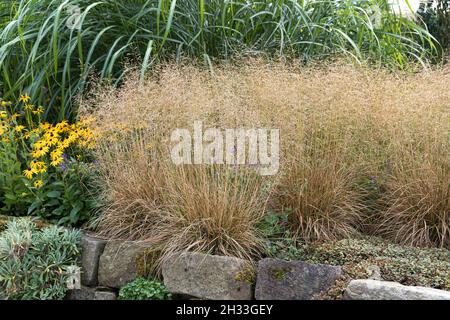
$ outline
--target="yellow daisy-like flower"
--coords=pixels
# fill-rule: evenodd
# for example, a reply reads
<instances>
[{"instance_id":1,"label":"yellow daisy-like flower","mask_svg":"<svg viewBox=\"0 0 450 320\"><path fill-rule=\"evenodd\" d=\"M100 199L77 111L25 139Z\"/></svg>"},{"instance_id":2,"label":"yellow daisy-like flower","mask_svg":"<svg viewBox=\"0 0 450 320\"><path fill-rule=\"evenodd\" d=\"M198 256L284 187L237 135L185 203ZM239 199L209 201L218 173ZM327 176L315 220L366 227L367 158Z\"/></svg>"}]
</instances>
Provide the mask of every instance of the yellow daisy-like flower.
<instances>
[{"instance_id":1,"label":"yellow daisy-like flower","mask_svg":"<svg viewBox=\"0 0 450 320\"><path fill-rule=\"evenodd\" d=\"M15 120L20 117L20 114L19 113L15 113L11 115L11 120Z\"/></svg>"},{"instance_id":2,"label":"yellow daisy-like flower","mask_svg":"<svg viewBox=\"0 0 450 320\"><path fill-rule=\"evenodd\" d=\"M10 139L7 137L3 137L2 140L2 142L6 143L10 142Z\"/></svg>"},{"instance_id":3,"label":"yellow daisy-like flower","mask_svg":"<svg viewBox=\"0 0 450 320\"><path fill-rule=\"evenodd\" d=\"M62 156L63 152L64 151L60 148L56 148L58 149L53 150L50 155L52 159L53 160L54 160L59 157Z\"/></svg>"},{"instance_id":4,"label":"yellow daisy-like flower","mask_svg":"<svg viewBox=\"0 0 450 320\"><path fill-rule=\"evenodd\" d=\"M21 95L19 99L19 102L27 103L30 99L30 98L31 97L26 94L22 95Z\"/></svg>"},{"instance_id":5,"label":"yellow daisy-like flower","mask_svg":"<svg viewBox=\"0 0 450 320\"><path fill-rule=\"evenodd\" d=\"M65 120L61 121L60 123L56 124L56 126L55 127L57 131L64 132L70 129L70 126L69 126L67 121Z\"/></svg>"},{"instance_id":6,"label":"yellow daisy-like flower","mask_svg":"<svg viewBox=\"0 0 450 320\"><path fill-rule=\"evenodd\" d=\"M31 152L32 157L35 158L40 158L48 153L49 149L49 147L45 146L40 146L36 148L35 149L35 150Z\"/></svg>"},{"instance_id":7,"label":"yellow daisy-like flower","mask_svg":"<svg viewBox=\"0 0 450 320\"><path fill-rule=\"evenodd\" d=\"M15 127L15 131L18 132L22 132L25 128L25 126L21 125L19 125Z\"/></svg>"},{"instance_id":8,"label":"yellow daisy-like flower","mask_svg":"<svg viewBox=\"0 0 450 320\"><path fill-rule=\"evenodd\" d=\"M39 127L43 130L48 130L51 126L50 124L46 122L43 122L39 124Z\"/></svg>"},{"instance_id":9,"label":"yellow daisy-like flower","mask_svg":"<svg viewBox=\"0 0 450 320\"><path fill-rule=\"evenodd\" d=\"M23 174L26 178L31 180L33 176L34 173L36 173L32 171L34 170L28 169L26 170L25 171L24 169Z\"/></svg>"},{"instance_id":10,"label":"yellow daisy-like flower","mask_svg":"<svg viewBox=\"0 0 450 320\"><path fill-rule=\"evenodd\" d=\"M7 112L5 111L0 111L0 118L4 118L3 119L7 118Z\"/></svg>"},{"instance_id":11,"label":"yellow daisy-like flower","mask_svg":"<svg viewBox=\"0 0 450 320\"><path fill-rule=\"evenodd\" d=\"M42 114L44 112L44 108L41 106L39 106L36 110L32 111L34 113L32 114L38 115Z\"/></svg>"},{"instance_id":12,"label":"yellow daisy-like flower","mask_svg":"<svg viewBox=\"0 0 450 320\"><path fill-rule=\"evenodd\" d=\"M49 146L53 146L57 144L58 144L59 141L58 138L54 137L53 138L49 138L46 140L46 144Z\"/></svg>"},{"instance_id":13,"label":"yellow daisy-like flower","mask_svg":"<svg viewBox=\"0 0 450 320\"><path fill-rule=\"evenodd\" d=\"M59 165L63 162L63 158L61 157L57 157L59 158L55 158L50 164L54 167L57 167Z\"/></svg>"},{"instance_id":14,"label":"yellow daisy-like flower","mask_svg":"<svg viewBox=\"0 0 450 320\"><path fill-rule=\"evenodd\" d=\"M70 145L71 142L67 139L65 139L59 143L59 148L63 149L67 149Z\"/></svg>"},{"instance_id":15,"label":"yellow daisy-like flower","mask_svg":"<svg viewBox=\"0 0 450 320\"><path fill-rule=\"evenodd\" d=\"M33 107L35 107L31 104L25 104L24 109L27 110L33 110Z\"/></svg>"},{"instance_id":16,"label":"yellow daisy-like flower","mask_svg":"<svg viewBox=\"0 0 450 320\"><path fill-rule=\"evenodd\" d=\"M34 187L38 189L42 187L43 185L43 181L41 180L36 180L34 183Z\"/></svg>"},{"instance_id":17,"label":"yellow daisy-like flower","mask_svg":"<svg viewBox=\"0 0 450 320\"><path fill-rule=\"evenodd\" d=\"M47 169L46 163L42 161L38 161L34 160L30 162L30 166L32 171L36 173L45 173Z\"/></svg>"}]
</instances>

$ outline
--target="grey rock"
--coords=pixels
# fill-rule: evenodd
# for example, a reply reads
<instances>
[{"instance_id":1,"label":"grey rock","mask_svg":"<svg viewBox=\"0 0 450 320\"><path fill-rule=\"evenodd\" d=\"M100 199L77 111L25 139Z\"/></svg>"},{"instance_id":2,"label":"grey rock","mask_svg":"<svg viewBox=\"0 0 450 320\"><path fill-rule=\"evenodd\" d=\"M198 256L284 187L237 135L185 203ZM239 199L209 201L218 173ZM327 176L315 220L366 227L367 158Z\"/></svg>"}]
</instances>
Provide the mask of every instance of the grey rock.
<instances>
[{"instance_id":1,"label":"grey rock","mask_svg":"<svg viewBox=\"0 0 450 320\"><path fill-rule=\"evenodd\" d=\"M98 286L98 274L99 260L102 253L106 244L106 241L101 239L95 238L83 233L81 241L82 257L81 255L82 265L82 271L81 280L83 285L88 286Z\"/></svg>"},{"instance_id":2,"label":"grey rock","mask_svg":"<svg viewBox=\"0 0 450 320\"><path fill-rule=\"evenodd\" d=\"M164 262L162 266L162 273L165 285L170 292L204 299L225 300L248 300L252 299L252 285L254 274L254 270L247 261L238 258L209 255L198 253L183 253L174 255Z\"/></svg>"},{"instance_id":3,"label":"grey rock","mask_svg":"<svg viewBox=\"0 0 450 320\"><path fill-rule=\"evenodd\" d=\"M369 279L376 280L380 281L383 280L381 274L381 269L376 265L370 265L370 266L366 268L366 269L369 274Z\"/></svg>"},{"instance_id":4,"label":"grey rock","mask_svg":"<svg viewBox=\"0 0 450 320\"><path fill-rule=\"evenodd\" d=\"M395 282L371 280L372 279L366 279L362 280L352 280L346 289L344 295L344 299L349 300L450 300L450 292L447 291L424 287L405 286Z\"/></svg>"},{"instance_id":5,"label":"grey rock","mask_svg":"<svg viewBox=\"0 0 450 320\"><path fill-rule=\"evenodd\" d=\"M257 300L309 300L313 299L315 295L328 290L341 275L342 272L340 267L318 264L311 264L300 261L287 261L276 259L267 258L262 260L258 263L257 279L255 291L255 296Z\"/></svg>"},{"instance_id":6,"label":"grey rock","mask_svg":"<svg viewBox=\"0 0 450 320\"><path fill-rule=\"evenodd\" d=\"M115 292L106 290L97 290L96 292L95 290L94 300L117 300L117 295Z\"/></svg>"},{"instance_id":7,"label":"grey rock","mask_svg":"<svg viewBox=\"0 0 450 320\"><path fill-rule=\"evenodd\" d=\"M82 285L80 289L70 290L67 293L65 299L68 300L94 300L95 288L90 288Z\"/></svg>"},{"instance_id":8,"label":"grey rock","mask_svg":"<svg viewBox=\"0 0 450 320\"><path fill-rule=\"evenodd\" d=\"M115 288L119 288L134 280L137 276L147 276L150 267L153 262L149 260L148 256L151 249L151 245L139 242L114 240L108 242L100 258L99 265L98 279L101 286Z\"/></svg>"}]
</instances>

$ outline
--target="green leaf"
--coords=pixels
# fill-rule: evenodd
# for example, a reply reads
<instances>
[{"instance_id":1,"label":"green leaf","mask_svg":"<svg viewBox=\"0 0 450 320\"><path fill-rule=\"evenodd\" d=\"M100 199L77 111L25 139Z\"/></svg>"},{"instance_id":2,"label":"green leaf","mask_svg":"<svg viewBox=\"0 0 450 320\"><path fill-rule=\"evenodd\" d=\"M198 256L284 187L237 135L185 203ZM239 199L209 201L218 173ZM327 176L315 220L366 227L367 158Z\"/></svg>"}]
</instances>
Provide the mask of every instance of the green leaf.
<instances>
[{"instance_id":1,"label":"green leaf","mask_svg":"<svg viewBox=\"0 0 450 320\"><path fill-rule=\"evenodd\" d=\"M51 191L47 193L47 197L52 198L59 198L61 196L61 192L57 191Z\"/></svg>"}]
</instances>

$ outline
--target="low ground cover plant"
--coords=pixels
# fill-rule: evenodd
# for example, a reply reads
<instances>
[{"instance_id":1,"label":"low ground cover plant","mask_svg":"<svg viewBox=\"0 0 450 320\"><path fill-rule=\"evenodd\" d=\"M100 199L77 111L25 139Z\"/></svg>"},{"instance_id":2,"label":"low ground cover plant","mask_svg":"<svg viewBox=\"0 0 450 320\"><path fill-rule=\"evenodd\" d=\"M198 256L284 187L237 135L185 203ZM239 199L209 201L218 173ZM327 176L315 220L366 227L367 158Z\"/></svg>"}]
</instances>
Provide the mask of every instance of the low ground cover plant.
<instances>
[{"instance_id":1,"label":"low ground cover plant","mask_svg":"<svg viewBox=\"0 0 450 320\"><path fill-rule=\"evenodd\" d=\"M363 236L357 239L346 239L308 243L301 239L297 239L290 233L287 218L276 214L270 213L260 226L268 240L266 244L266 256L290 261L297 260L318 264L326 264L338 266L342 266L343 275L336 282L330 290L317 296L318 299L341 299L350 280L373 278L379 280L392 281L411 286L423 286L446 290L450 290L450 251L446 248L424 248L400 245L394 243L378 237Z\"/></svg>"},{"instance_id":2,"label":"low ground cover plant","mask_svg":"<svg viewBox=\"0 0 450 320\"><path fill-rule=\"evenodd\" d=\"M67 291L68 267L77 266L80 251L79 246L80 235L78 231L72 231L55 226L47 227L40 229L28 218L18 218L9 220L4 231L0 233L0 297L4 299L20 300L43 299L63 299Z\"/></svg>"},{"instance_id":3,"label":"low ground cover plant","mask_svg":"<svg viewBox=\"0 0 450 320\"><path fill-rule=\"evenodd\" d=\"M393 281L410 286L423 286L450 291L450 251L446 249L410 247L395 244L380 238L368 237L360 239L345 239L337 241L329 241L321 243L309 244L299 243L286 238L272 242L268 252L269 256L290 260L298 260L315 263L343 266L343 275L329 292L323 294L320 298L329 299L341 298L349 281L353 279L366 279L374 276L374 267L379 269L382 280Z\"/></svg>"},{"instance_id":4,"label":"low ground cover plant","mask_svg":"<svg viewBox=\"0 0 450 320\"><path fill-rule=\"evenodd\" d=\"M156 280L150 279L141 278L137 278L120 289L118 299L121 300L171 300L171 295L162 283Z\"/></svg>"}]
</instances>

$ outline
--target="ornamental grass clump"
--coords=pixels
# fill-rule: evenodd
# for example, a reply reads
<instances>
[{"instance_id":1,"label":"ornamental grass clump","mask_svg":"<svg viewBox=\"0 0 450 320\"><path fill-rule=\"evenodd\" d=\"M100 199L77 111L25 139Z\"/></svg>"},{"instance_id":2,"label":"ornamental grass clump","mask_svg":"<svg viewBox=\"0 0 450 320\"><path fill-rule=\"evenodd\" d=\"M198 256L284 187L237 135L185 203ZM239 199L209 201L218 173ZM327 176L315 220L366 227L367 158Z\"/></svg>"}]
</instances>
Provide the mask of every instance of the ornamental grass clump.
<instances>
[{"instance_id":1,"label":"ornamental grass clump","mask_svg":"<svg viewBox=\"0 0 450 320\"><path fill-rule=\"evenodd\" d=\"M140 134L141 138L135 137L124 145L118 142L104 142L98 149L98 158L102 176L101 180L105 185L105 198L108 205L104 206L96 223L100 234L108 237L146 241L161 247L163 251L163 259L174 252L185 250L198 251L221 255L229 255L249 259L258 255L262 248L256 225L264 216L268 195L262 191L264 180L252 170L236 170L225 167L204 165L194 166L185 165L175 166L168 159L164 159L165 154L137 139L145 139L145 135Z\"/></svg>"},{"instance_id":2,"label":"ornamental grass clump","mask_svg":"<svg viewBox=\"0 0 450 320\"><path fill-rule=\"evenodd\" d=\"M447 69L410 74L397 74L332 62L327 68L304 67L294 64L250 60L213 66L209 71L195 66L167 65L150 74L144 83L139 83L139 75L131 76L121 89L105 88L83 103L83 113L94 116L93 129L101 137L95 153L99 160L105 199L110 199L109 205L100 211L98 229L101 233L119 237L160 241L174 249L195 248L204 251L241 256L251 256L257 247L258 232L254 227L267 210L287 217L288 228L293 236L310 241L356 237L362 234L377 234L398 242L443 247L448 245L448 157L449 107L450 95L448 88L450 74ZM192 129L194 121L203 121L204 128L280 128L280 166L277 175L255 178L252 171L223 166L175 166L170 159L172 130L179 128ZM238 175L239 179L216 179L212 169L220 177ZM246 190L238 197L232 193L238 190Z\"/></svg>"}]
</instances>

